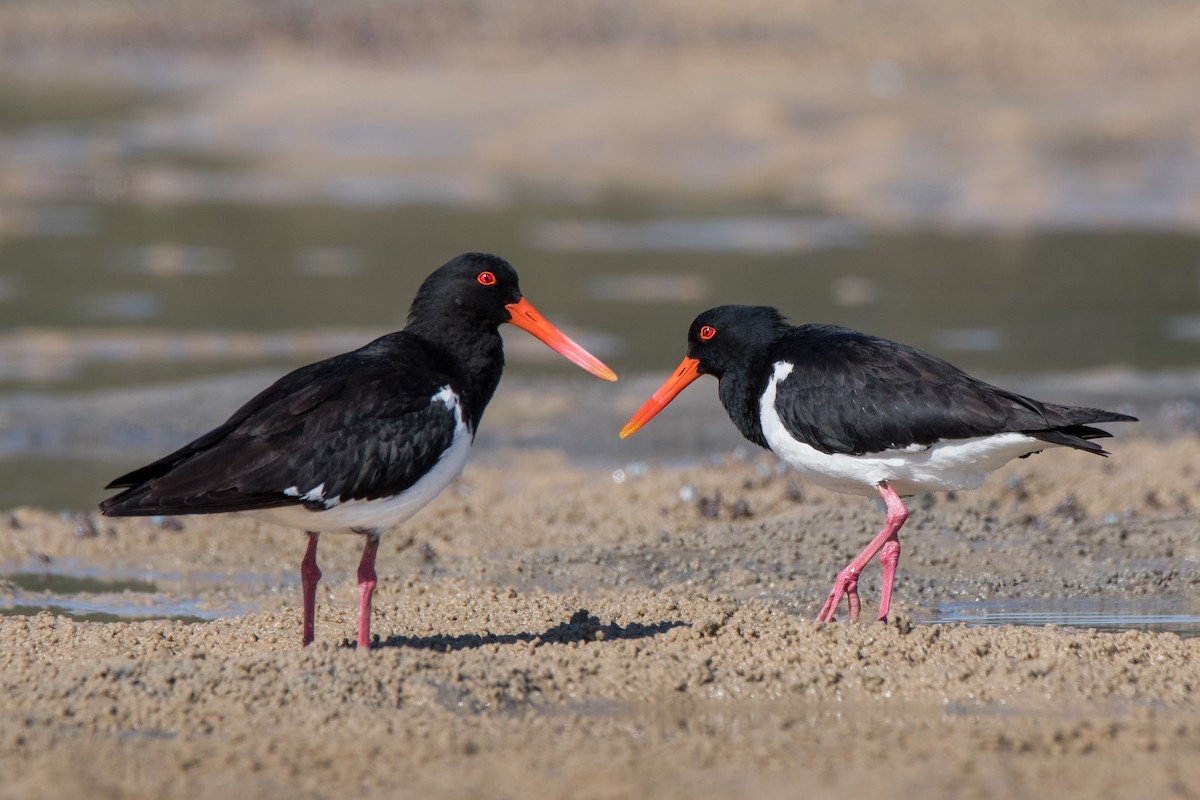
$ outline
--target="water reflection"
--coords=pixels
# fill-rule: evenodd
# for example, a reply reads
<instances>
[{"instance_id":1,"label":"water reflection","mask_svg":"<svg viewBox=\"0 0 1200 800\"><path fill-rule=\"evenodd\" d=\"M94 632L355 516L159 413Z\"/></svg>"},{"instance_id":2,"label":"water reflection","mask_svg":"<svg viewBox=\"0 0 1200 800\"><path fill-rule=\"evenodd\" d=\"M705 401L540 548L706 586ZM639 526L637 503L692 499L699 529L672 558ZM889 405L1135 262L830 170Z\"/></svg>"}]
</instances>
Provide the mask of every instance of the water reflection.
<instances>
[{"instance_id":1,"label":"water reflection","mask_svg":"<svg viewBox=\"0 0 1200 800\"><path fill-rule=\"evenodd\" d=\"M102 578L90 575L81 576L45 571L0 573L0 615L29 616L44 612L77 620L107 622L146 619L172 619L188 623L202 622L225 616L238 615L254 609L250 603L219 600L215 603L196 597L165 592L153 580L122 578Z\"/></svg>"},{"instance_id":2,"label":"water reflection","mask_svg":"<svg viewBox=\"0 0 1200 800\"><path fill-rule=\"evenodd\" d=\"M991 626L1014 625L1041 626L1050 625L1111 631L1137 630L1174 633L1182 637L1200 636L1200 617L1195 608L1183 609L1166 603L1157 608L1153 602L1139 602L1132 610L1126 597L1118 603L1108 603L1101 601L1078 601L1070 603L1053 603L1029 601L1016 601L1004 603L969 603L949 606L939 610L932 623L961 623L971 626Z\"/></svg>"}]
</instances>

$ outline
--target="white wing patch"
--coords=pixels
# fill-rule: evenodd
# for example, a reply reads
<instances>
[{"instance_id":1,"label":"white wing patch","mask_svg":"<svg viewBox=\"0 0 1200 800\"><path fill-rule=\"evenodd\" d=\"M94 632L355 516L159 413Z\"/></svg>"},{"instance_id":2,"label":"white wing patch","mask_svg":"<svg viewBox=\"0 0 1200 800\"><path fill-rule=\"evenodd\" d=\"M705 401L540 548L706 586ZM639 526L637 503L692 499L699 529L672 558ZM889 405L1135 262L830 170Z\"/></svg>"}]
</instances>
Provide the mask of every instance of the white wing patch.
<instances>
[{"instance_id":1,"label":"white wing patch","mask_svg":"<svg viewBox=\"0 0 1200 800\"><path fill-rule=\"evenodd\" d=\"M291 497L296 497L307 503L323 503L327 509L337 505L341 502L339 498L334 498L326 499L324 495L325 489L325 482L319 484L301 495L298 485L294 485L283 490L283 495Z\"/></svg>"},{"instance_id":2,"label":"white wing patch","mask_svg":"<svg viewBox=\"0 0 1200 800\"><path fill-rule=\"evenodd\" d=\"M431 401L435 401L443 403L449 409L457 409L459 405L459 396L453 391L449 385L445 385L431 398Z\"/></svg>"}]
</instances>

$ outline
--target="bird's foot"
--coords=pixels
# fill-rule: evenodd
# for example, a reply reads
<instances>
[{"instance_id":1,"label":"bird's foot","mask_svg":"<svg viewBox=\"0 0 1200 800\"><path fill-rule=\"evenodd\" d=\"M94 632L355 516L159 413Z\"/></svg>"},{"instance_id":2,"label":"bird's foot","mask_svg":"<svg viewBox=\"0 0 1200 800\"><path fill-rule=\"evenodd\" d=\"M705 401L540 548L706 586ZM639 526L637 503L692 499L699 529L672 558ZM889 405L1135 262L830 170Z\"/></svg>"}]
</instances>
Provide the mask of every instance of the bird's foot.
<instances>
[{"instance_id":1,"label":"bird's foot","mask_svg":"<svg viewBox=\"0 0 1200 800\"><path fill-rule=\"evenodd\" d=\"M839 573L829 594L822 608L815 621L817 623L834 622L836 611L844 594L846 598L851 622L857 623L860 610L860 600L857 590L857 584L860 573L848 566Z\"/></svg>"}]
</instances>

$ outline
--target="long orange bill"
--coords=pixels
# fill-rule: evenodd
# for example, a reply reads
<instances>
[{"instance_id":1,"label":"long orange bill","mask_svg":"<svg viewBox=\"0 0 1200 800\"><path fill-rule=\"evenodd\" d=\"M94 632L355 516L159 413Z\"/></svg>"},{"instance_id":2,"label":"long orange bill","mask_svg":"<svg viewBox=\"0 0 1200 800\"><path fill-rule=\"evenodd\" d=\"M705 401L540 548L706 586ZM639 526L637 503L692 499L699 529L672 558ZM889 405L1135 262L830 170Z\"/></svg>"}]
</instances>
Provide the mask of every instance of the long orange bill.
<instances>
[{"instance_id":1,"label":"long orange bill","mask_svg":"<svg viewBox=\"0 0 1200 800\"><path fill-rule=\"evenodd\" d=\"M510 322L534 336L575 364L608 381L617 381L617 376L613 371L599 360L548 322L524 297L518 301L506 306L511 315Z\"/></svg>"},{"instance_id":2,"label":"long orange bill","mask_svg":"<svg viewBox=\"0 0 1200 800\"><path fill-rule=\"evenodd\" d=\"M685 357L678 368L646 402L642 407L630 420L620 432L620 439L628 438L670 403L688 385L701 376L698 359Z\"/></svg>"}]
</instances>

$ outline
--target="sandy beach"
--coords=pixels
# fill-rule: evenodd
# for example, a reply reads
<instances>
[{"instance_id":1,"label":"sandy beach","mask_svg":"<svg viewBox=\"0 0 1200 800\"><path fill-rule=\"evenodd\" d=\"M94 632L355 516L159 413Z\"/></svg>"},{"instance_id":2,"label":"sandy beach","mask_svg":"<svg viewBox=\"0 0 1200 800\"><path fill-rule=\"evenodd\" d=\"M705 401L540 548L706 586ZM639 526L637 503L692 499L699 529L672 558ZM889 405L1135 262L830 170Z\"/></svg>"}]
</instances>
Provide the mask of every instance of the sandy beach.
<instances>
[{"instance_id":1,"label":"sandy beach","mask_svg":"<svg viewBox=\"0 0 1200 800\"><path fill-rule=\"evenodd\" d=\"M293 532L235 518L188 518L170 526L150 520L71 519L22 508L4 520L3 560L57 564L75 559L112 571L137 569L178 578L159 581L159 592L250 604L253 612L196 625L170 621L78 622L48 614L0 618L2 797L181 797L257 796L634 797L795 797L885 792L899 797L1195 797L1200 789L1200 637L1048 627L975 627L926 623L936 608L1000 598L1099 603L1118 608L1193 598L1200 582L1200 548L1191 500L1198 495L1200 443L1123 437L1108 460L1060 450L1016 463L979 491L914 502L891 623L811 625L832 576L879 525L876 505L799 484L765 457L733 458L690 469L647 468L635 476L573 467L553 453L511 455L518 469L470 465L461 481L381 546L374 627L381 641L367 654L343 645L354 632L354 537L325 536L316 645L302 650L296 574L304 540ZM872 567L862 581L866 608L877 602L878 570Z\"/></svg>"}]
</instances>

